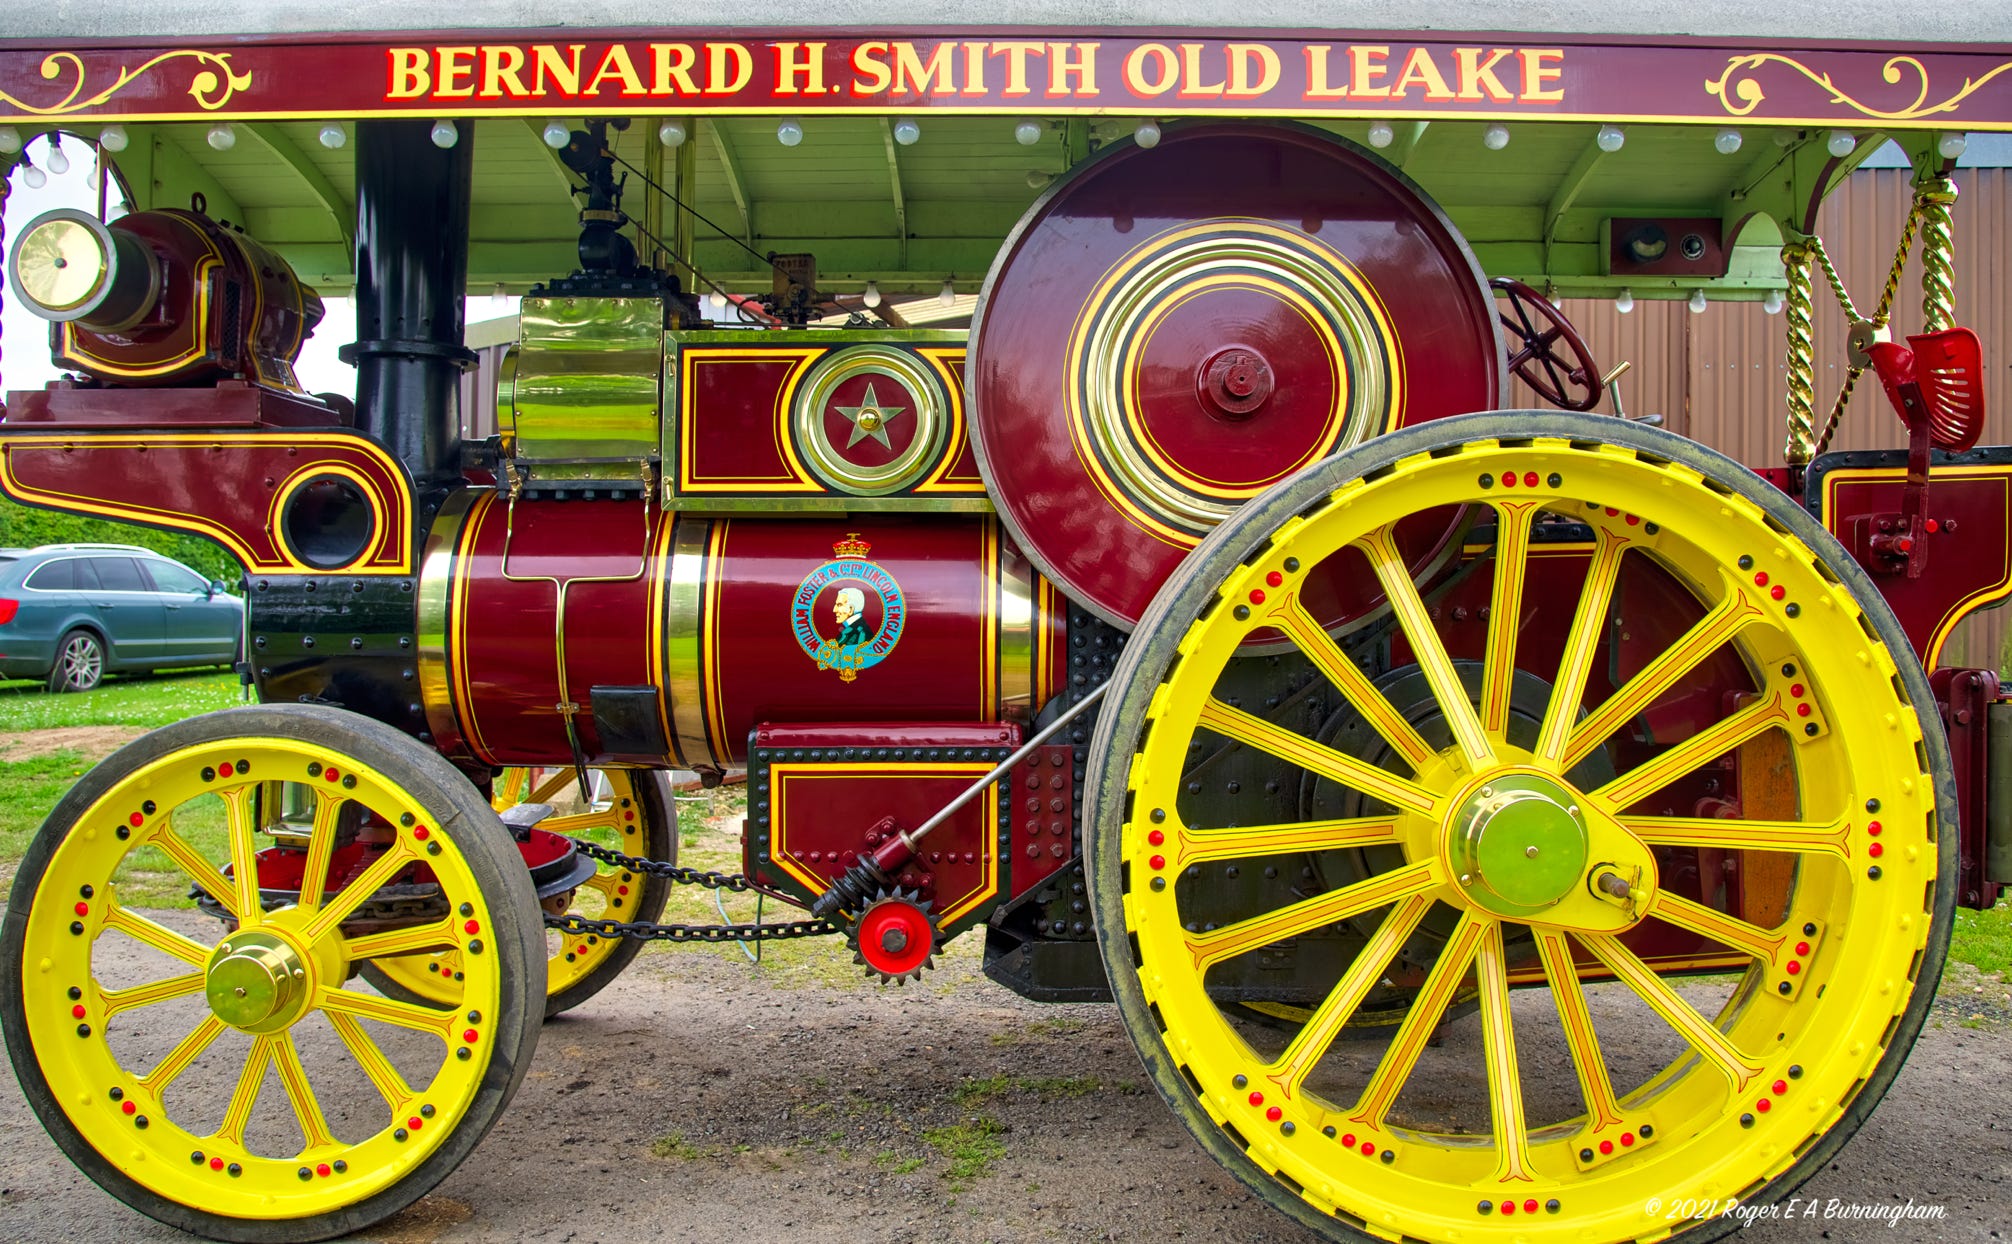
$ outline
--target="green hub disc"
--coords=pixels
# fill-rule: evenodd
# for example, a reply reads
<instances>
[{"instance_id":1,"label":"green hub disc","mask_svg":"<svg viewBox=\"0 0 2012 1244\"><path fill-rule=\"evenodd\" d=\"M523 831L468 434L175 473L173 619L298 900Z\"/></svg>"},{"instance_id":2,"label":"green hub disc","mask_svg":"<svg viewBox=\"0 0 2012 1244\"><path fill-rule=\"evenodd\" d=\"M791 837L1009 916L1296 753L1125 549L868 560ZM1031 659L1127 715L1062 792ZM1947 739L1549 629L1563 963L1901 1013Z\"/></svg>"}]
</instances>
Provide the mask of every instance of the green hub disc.
<instances>
[{"instance_id":1,"label":"green hub disc","mask_svg":"<svg viewBox=\"0 0 2012 1244\"><path fill-rule=\"evenodd\" d=\"M1577 886L1587 866L1588 836L1575 792L1556 781L1536 775L1518 774L1492 779L1461 804L1452 818L1452 856L1464 889L1478 904L1504 914L1529 914L1549 907Z\"/></svg>"},{"instance_id":2,"label":"green hub disc","mask_svg":"<svg viewBox=\"0 0 2012 1244\"><path fill-rule=\"evenodd\" d=\"M213 955L206 975L205 994L212 1012L227 1023L244 1031L263 1034L283 1029L296 1018L306 991L306 972L298 953L286 942L272 935L254 932L235 934L225 940Z\"/></svg>"}]
</instances>

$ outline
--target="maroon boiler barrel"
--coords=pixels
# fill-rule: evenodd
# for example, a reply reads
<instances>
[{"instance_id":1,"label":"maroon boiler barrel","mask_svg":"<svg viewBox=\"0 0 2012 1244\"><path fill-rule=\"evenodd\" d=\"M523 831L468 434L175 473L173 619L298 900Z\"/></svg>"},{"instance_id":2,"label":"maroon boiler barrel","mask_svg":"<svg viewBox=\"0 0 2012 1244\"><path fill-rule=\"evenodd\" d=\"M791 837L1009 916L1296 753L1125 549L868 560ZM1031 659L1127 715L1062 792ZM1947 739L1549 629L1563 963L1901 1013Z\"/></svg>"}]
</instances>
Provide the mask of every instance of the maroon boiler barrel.
<instances>
[{"instance_id":1,"label":"maroon boiler barrel","mask_svg":"<svg viewBox=\"0 0 2012 1244\"><path fill-rule=\"evenodd\" d=\"M767 722L1026 721L1062 679L1063 600L1031 569L991 517L696 518L667 514L638 500L508 500L491 493L463 493L444 507L429 538L421 576L421 677L428 720L438 746L452 757L494 765L571 763L568 716L588 761L723 769L744 763L751 729Z\"/></svg>"}]
</instances>

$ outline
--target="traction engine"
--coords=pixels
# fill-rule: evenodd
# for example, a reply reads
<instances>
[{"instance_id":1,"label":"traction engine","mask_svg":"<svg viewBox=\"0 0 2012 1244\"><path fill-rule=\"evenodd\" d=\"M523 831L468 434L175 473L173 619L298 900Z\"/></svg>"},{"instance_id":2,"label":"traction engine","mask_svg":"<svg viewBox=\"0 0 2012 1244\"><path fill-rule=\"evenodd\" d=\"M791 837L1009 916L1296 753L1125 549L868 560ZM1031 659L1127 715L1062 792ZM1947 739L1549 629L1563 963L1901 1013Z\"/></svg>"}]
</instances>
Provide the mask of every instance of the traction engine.
<instances>
[{"instance_id":1,"label":"traction engine","mask_svg":"<svg viewBox=\"0 0 2012 1244\"><path fill-rule=\"evenodd\" d=\"M472 129L443 153L416 121L357 123L357 400L303 393L290 365L322 306L275 253L194 210L43 216L16 239L11 270L76 378L7 399L0 483L17 500L208 535L243 562L249 610L243 674L262 704L168 727L93 771L53 814L8 908L9 1039L24 1087L73 1153L128 1145L135 1101L173 1177L88 1170L142 1210L193 1229L341 1231L412 1201L450 1170L509 1098L544 1017L577 1005L618 975L642 942L842 934L868 975L914 980L949 937L981 931L987 975L1032 999L1117 1001L1153 1078L1209 1150L1286 1212L1316 1225L1402 1218L1420 1239L1556 1217L1587 1238L1630 1238L1640 1179L1732 1151L1827 1155L1852 1125L1833 1107L1890 1081L1932 991L1962 861L1966 903L1991 902L1980 790L1998 689L1982 671L1932 690L1920 664L1977 582L1936 544L1944 526L2002 548L2002 469L1944 475L1934 451L1969 450L1983 414L1975 338L1953 329L1865 350L1913 434L1911 451L1759 477L1694 443L1594 408L1603 373L1558 311L1527 286L1489 281L1442 211L1391 164L1332 135L1279 123L1171 126L1156 148L1118 142L1043 193L997 257L971 332L814 329L815 266L785 263L778 328L716 327L677 277L637 261L598 126L574 134L565 160L589 185L578 271L532 289L498 388L499 437L459 441ZM310 1127L297 1155L176 1120L163 1071L135 1076L93 1033L140 1000L91 959L114 933L178 959L205 1018L159 1065L177 1073L227 1030L294 1085L292 1024L320 1012L389 1106L391 1125ZM741 874L681 868L665 770L747 774ZM1531 988L1555 999L1568 1100L1521 1096L1509 998ZM120 901L121 861L144 846L184 870L210 932L170 930ZM1398 1102L1422 1054L1469 1014L1480 1093L1437 1116ZM796 922L711 929L655 923L674 882L753 892L804 910ZM1619 997L1678 1043L1652 1074L1609 1072L1593 1019ZM433 1035L442 1057L395 1070L363 1022ZM67 1060L115 1103L60 1104L43 1068ZM1566 411L1507 410L1518 375ZM1842 986L1843 977L1926 982L1895 994Z\"/></svg>"}]
</instances>

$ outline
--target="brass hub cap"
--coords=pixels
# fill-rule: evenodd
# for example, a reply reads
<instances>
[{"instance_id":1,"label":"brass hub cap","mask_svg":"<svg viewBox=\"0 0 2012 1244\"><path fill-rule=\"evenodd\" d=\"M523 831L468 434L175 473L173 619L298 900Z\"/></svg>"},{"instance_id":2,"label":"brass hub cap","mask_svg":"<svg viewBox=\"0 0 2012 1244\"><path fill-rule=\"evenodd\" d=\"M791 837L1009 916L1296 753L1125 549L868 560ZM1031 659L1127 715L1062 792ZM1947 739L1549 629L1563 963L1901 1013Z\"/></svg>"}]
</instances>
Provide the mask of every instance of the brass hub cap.
<instances>
[{"instance_id":1,"label":"brass hub cap","mask_svg":"<svg viewBox=\"0 0 2012 1244\"><path fill-rule=\"evenodd\" d=\"M205 993L212 1012L232 1026L249 1033L268 1034L288 1027L305 1009L303 1004L309 993L308 968L302 955L287 941L266 931L236 933L222 942L213 953L206 970Z\"/></svg>"},{"instance_id":2,"label":"brass hub cap","mask_svg":"<svg viewBox=\"0 0 2012 1244\"><path fill-rule=\"evenodd\" d=\"M1502 914L1523 915L1543 911L1574 890L1586 869L1589 847L1587 824L1576 794L1561 782L1535 774L1501 775L1484 784L1456 806L1448 824L1452 859L1468 893L1476 903Z\"/></svg>"}]
</instances>

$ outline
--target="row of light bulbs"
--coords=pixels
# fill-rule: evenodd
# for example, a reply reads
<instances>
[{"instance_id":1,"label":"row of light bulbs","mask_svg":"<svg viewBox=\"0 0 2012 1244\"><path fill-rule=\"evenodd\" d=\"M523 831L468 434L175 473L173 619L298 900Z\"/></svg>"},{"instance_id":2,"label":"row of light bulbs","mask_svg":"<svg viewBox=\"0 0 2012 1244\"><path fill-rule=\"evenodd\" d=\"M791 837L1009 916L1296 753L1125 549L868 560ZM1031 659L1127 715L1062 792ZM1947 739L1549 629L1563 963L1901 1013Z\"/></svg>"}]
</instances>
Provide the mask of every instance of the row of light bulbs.
<instances>
[{"instance_id":1,"label":"row of light bulbs","mask_svg":"<svg viewBox=\"0 0 2012 1244\"><path fill-rule=\"evenodd\" d=\"M1016 124L1014 134L1016 141L1023 146L1036 146L1048 132L1047 124L1035 119L1023 119ZM908 117L895 119L891 127L892 136L898 145L911 146L920 141L922 130L918 120ZM805 133L801 119L787 116L777 123L776 138L783 146L794 147L802 143ZM658 129L659 140L666 148L677 148L690 138L690 131L682 120L667 120ZM548 121L542 131L543 140L554 149L564 148L570 140L570 130L563 121ZM1142 120L1135 127L1133 137L1140 146L1149 148L1157 145L1161 137L1160 125L1150 120ZM444 146L452 146L452 139L442 141L441 128L450 124L444 121L435 124L435 141Z\"/></svg>"},{"instance_id":2,"label":"row of light bulbs","mask_svg":"<svg viewBox=\"0 0 2012 1244\"><path fill-rule=\"evenodd\" d=\"M861 300L864 306L870 309L879 307L885 299L876 281L869 280L864 289ZM947 308L955 305L957 295L954 278L947 277L940 289L937 298L938 303ZM716 290L707 296L709 304L715 313L724 312L728 303L728 296L723 292ZM503 287L499 284L498 289L500 298Z\"/></svg>"},{"instance_id":3,"label":"row of light bulbs","mask_svg":"<svg viewBox=\"0 0 2012 1244\"><path fill-rule=\"evenodd\" d=\"M1045 122L1029 118L1015 123L1015 140L1026 147L1039 144L1049 131ZM433 123L429 136L442 150L456 146L461 132L455 121L441 118ZM236 128L227 121L211 125L205 139L214 150L230 150L236 143ZM1847 157L1857 144L1857 135L1847 130L1830 130L1825 147L1834 158ZM1618 152L1626 142L1625 130L1609 122L1598 129L1595 141L1602 152ZM690 138L687 124L677 119L662 122L657 133L664 146L675 148ZM920 123L905 116L892 123L894 141L905 146L914 145L922 137ZM1741 130L1727 126L1714 134L1714 149L1729 156L1741 150L1744 140ZM802 120L786 117L777 124L776 137L783 146L795 147L804 140ZM1967 135L1951 131L1940 136L1936 150L1945 159L1956 159L1967 149ZM570 142L571 131L563 121L551 120L542 129L543 140L554 149L563 149ZM1161 127L1153 120L1139 120L1132 133L1139 147L1156 147L1162 137ZM101 129L98 142L108 151L124 151L129 138L123 125L113 124ZM1366 136L1373 148L1388 148L1396 138L1392 124L1378 120L1370 125ZM324 147L337 150L347 143L347 130L332 121L321 126L317 137ZM1499 151L1510 143L1510 128L1499 123L1487 126L1482 133L1483 146ZM0 154L21 151L22 139L14 127L0 127ZM1793 142L1792 134L1778 134L1777 143ZM49 169L59 174L66 171L66 167Z\"/></svg>"},{"instance_id":4,"label":"row of light bulbs","mask_svg":"<svg viewBox=\"0 0 2012 1244\"><path fill-rule=\"evenodd\" d=\"M430 139L441 149L453 148L460 141L458 124L443 118L431 126ZM1015 125L1015 140L1026 147L1038 144L1048 131L1045 123L1026 118ZM689 139L688 126L677 119L662 122L657 135L665 147L676 148ZM125 150L130 139L123 125L111 124L99 131L98 144L105 150L117 152ZM1598 129L1595 141L1602 152L1614 153L1625 145L1625 131L1609 122ZM211 126L205 138L212 148L225 151L236 145L235 127L226 121ZM891 131L896 142L907 147L918 142L922 133L918 121L906 117L895 120ZM1831 130L1825 147L1833 157L1844 158L1856 147L1857 137L1849 131ZM1939 137L1937 151L1945 160L1958 158L1967 149L1967 135L1952 131ZM563 149L572 139L567 124L554 119L543 126L542 139L553 149ZM1743 147L1743 134L1735 127L1718 130L1713 145L1720 154L1732 155ZM777 139L783 146L795 147L803 141L802 121L787 117L777 124ZM1152 120L1141 120L1134 129L1133 137L1140 147L1155 148L1162 137L1160 127ZM54 135L44 163L48 173L67 174L71 164ZM1366 135L1373 148L1386 148L1396 139L1392 125L1379 120L1371 124ZM334 149L345 146L348 134L341 125L330 122L321 127L317 136L324 147ZM1482 142L1490 151L1506 148L1511 138L1507 126L1492 124L1483 131ZM0 153L20 152L23 142L14 127L0 127ZM38 189L47 182L44 170L25 160L24 184ZM1762 303L1767 315L1779 314L1785 304L1780 291L1769 291ZM876 282L868 281L862 300L867 308L879 307L883 299ZM1703 313L1709 304L1705 291L1697 288L1686 302L1692 313ZM1625 315L1634 309L1633 293L1624 287L1615 298L1616 311ZM937 298L942 306L955 305L954 279L946 278ZM1052 175L1038 170L1027 173L1029 186L1038 189L1052 181ZM726 298L717 292L710 296L715 310L725 310Z\"/></svg>"},{"instance_id":5,"label":"row of light bulbs","mask_svg":"<svg viewBox=\"0 0 2012 1244\"><path fill-rule=\"evenodd\" d=\"M861 300L864 306L870 309L879 307L884 299L876 281L869 280L864 289ZM939 304L945 307L954 306L957 295L954 278L947 277L940 288L937 298Z\"/></svg>"},{"instance_id":6,"label":"row of light bulbs","mask_svg":"<svg viewBox=\"0 0 2012 1244\"><path fill-rule=\"evenodd\" d=\"M1770 290L1762 301L1763 310L1771 316L1781 312L1785 304L1784 294L1777 290ZM1614 299L1615 310L1621 314L1630 314L1635 306L1635 300L1630 289L1622 288ZM1688 309L1695 314L1701 314L1707 310L1709 301L1704 290L1700 288L1693 291L1687 301Z\"/></svg>"}]
</instances>

